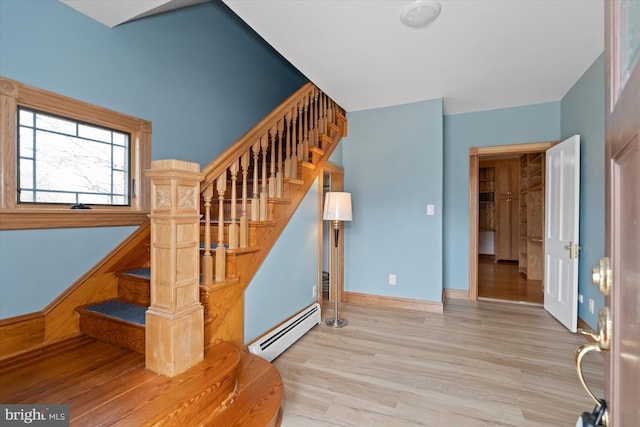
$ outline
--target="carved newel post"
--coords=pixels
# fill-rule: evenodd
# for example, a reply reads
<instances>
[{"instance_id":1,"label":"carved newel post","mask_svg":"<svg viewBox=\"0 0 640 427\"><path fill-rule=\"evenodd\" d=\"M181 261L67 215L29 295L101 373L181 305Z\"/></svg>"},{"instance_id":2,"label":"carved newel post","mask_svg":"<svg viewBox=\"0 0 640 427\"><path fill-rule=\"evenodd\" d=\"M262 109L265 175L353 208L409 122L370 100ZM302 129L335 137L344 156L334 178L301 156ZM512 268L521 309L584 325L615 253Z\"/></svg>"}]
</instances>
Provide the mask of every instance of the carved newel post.
<instances>
[{"instance_id":1,"label":"carved newel post","mask_svg":"<svg viewBox=\"0 0 640 427\"><path fill-rule=\"evenodd\" d=\"M172 377L188 369L204 359L204 331L203 308L199 300L199 256L200 182L205 174L200 173L198 164L176 160L161 160L152 162L147 174L151 181L151 304L146 314L146 368L155 372Z\"/></svg>"}]
</instances>

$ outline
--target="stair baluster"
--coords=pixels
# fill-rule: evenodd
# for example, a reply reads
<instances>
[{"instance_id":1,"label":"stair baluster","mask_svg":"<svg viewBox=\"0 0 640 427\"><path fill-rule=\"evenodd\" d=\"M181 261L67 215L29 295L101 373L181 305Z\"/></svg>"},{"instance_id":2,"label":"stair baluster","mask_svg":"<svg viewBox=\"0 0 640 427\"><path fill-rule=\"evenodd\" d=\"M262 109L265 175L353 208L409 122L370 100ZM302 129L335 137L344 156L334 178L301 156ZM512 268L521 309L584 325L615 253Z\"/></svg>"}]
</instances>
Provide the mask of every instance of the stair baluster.
<instances>
[{"instance_id":1,"label":"stair baluster","mask_svg":"<svg viewBox=\"0 0 640 427\"><path fill-rule=\"evenodd\" d=\"M249 230L247 209L248 199L248 192L247 185L248 171L250 160L250 151L246 151L241 155L242 181L242 211L240 221L240 247L245 248L249 247Z\"/></svg>"},{"instance_id":2,"label":"stair baluster","mask_svg":"<svg viewBox=\"0 0 640 427\"><path fill-rule=\"evenodd\" d=\"M336 125L336 104L332 99L329 103L329 118L332 124Z\"/></svg>"},{"instance_id":3,"label":"stair baluster","mask_svg":"<svg viewBox=\"0 0 640 427\"><path fill-rule=\"evenodd\" d=\"M231 174L231 186L230 215L229 236L228 238L229 242L229 249L237 249L239 245L238 243L239 233L237 219L237 176L239 168L239 161L237 158L231 165L229 169Z\"/></svg>"},{"instance_id":4,"label":"stair baluster","mask_svg":"<svg viewBox=\"0 0 640 427\"><path fill-rule=\"evenodd\" d=\"M253 194L251 204L251 221L260 221L260 210L259 187L259 165L260 141L255 142L251 147L253 154L254 165L253 168Z\"/></svg>"},{"instance_id":5,"label":"stair baluster","mask_svg":"<svg viewBox=\"0 0 640 427\"><path fill-rule=\"evenodd\" d=\"M315 131L315 126L316 121L315 117L316 105L316 92L314 87L310 94L310 112L309 117L310 115L309 134L309 143L311 147L317 147L317 135Z\"/></svg>"},{"instance_id":6,"label":"stair baluster","mask_svg":"<svg viewBox=\"0 0 640 427\"><path fill-rule=\"evenodd\" d=\"M213 197L213 185L209 184L202 192L204 203L204 211L205 209L204 218L204 253L202 257L201 269L203 285L207 286L211 285L213 278L213 259L211 251L211 201Z\"/></svg>"},{"instance_id":7,"label":"stair baluster","mask_svg":"<svg viewBox=\"0 0 640 427\"><path fill-rule=\"evenodd\" d=\"M298 103L298 138L297 153L299 161L308 161L308 158L305 158L306 153L304 149L304 132L303 134L304 117L303 113L304 109L303 103L302 101Z\"/></svg>"},{"instance_id":8,"label":"stair baluster","mask_svg":"<svg viewBox=\"0 0 640 427\"><path fill-rule=\"evenodd\" d=\"M277 184L276 177L276 160L277 154L276 145L277 141L276 126L278 126L274 124L269 133L270 143L270 174L268 184L268 198L276 198L276 188Z\"/></svg>"},{"instance_id":9,"label":"stair baluster","mask_svg":"<svg viewBox=\"0 0 640 427\"><path fill-rule=\"evenodd\" d=\"M267 152L269 144L268 132L260 138L260 146L262 149L261 185L260 198L260 212L259 221L266 221L268 214L268 208L267 204L268 196L267 166Z\"/></svg>"},{"instance_id":10,"label":"stair baluster","mask_svg":"<svg viewBox=\"0 0 640 427\"><path fill-rule=\"evenodd\" d=\"M226 249L224 245L224 203L227 181L227 170L225 169L223 173L217 178L218 204L219 202L218 225L218 241L215 253L216 253L216 259L215 282L221 282L226 279Z\"/></svg>"},{"instance_id":11,"label":"stair baluster","mask_svg":"<svg viewBox=\"0 0 640 427\"><path fill-rule=\"evenodd\" d=\"M283 164L283 143L282 136L284 125L284 120L279 120L277 124L278 151L277 160L276 185L276 197L280 199L283 197L283 181L284 177Z\"/></svg>"},{"instance_id":12,"label":"stair baluster","mask_svg":"<svg viewBox=\"0 0 640 427\"><path fill-rule=\"evenodd\" d=\"M297 121L297 109L295 105L291 111L292 122L291 133L291 163L290 178L297 179L298 160L297 149L296 127Z\"/></svg>"},{"instance_id":13,"label":"stair baluster","mask_svg":"<svg viewBox=\"0 0 640 427\"><path fill-rule=\"evenodd\" d=\"M285 114L286 126L286 136L285 134L286 139L285 143L286 149L286 156L284 164L284 175L287 179L291 177L291 138L290 136L291 132L291 128L292 116L290 111Z\"/></svg>"}]
</instances>

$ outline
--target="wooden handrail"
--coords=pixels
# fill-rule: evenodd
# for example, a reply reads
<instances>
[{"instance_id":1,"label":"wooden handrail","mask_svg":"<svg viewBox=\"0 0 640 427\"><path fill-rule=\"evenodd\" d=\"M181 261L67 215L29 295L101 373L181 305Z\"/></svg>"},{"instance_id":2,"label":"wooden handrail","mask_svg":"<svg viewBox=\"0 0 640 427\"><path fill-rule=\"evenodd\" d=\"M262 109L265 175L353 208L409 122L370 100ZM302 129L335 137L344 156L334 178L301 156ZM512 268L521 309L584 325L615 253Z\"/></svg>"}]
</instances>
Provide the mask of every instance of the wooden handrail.
<instances>
[{"instance_id":1,"label":"wooden handrail","mask_svg":"<svg viewBox=\"0 0 640 427\"><path fill-rule=\"evenodd\" d=\"M220 155L206 166L203 170L205 177L201 185L201 191L204 191L205 187L213 184L217 176L221 174L234 160L238 158L254 144L256 139L267 132L281 120L292 108L296 107L303 97L316 86L309 82L305 84L269 114L265 117Z\"/></svg>"},{"instance_id":2,"label":"wooden handrail","mask_svg":"<svg viewBox=\"0 0 640 427\"><path fill-rule=\"evenodd\" d=\"M211 163L203 169L204 178L200 186L203 201L204 233L204 244L202 260L203 285L208 286L212 283L213 256L215 251L215 282L221 282L227 279L225 270L227 250L247 248L248 244L248 221L269 221L268 199L282 199L284 179L298 180L299 162L310 162L310 148L319 148L320 141L319 134L327 134L327 123L335 123L336 111L342 112L341 108L311 83L306 83ZM240 204L237 203L237 186L239 169L242 168L242 187ZM248 168L252 168L251 195L247 193ZM215 214L213 205L217 195L218 214ZM251 216L247 216L247 205L250 200ZM238 205L243 209L238 222ZM214 226L217 226L217 236L213 236ZM212 242L217 242L213 252ZM231 177L230 184L226 177ZM230 192L231 201L227 199ZM224 223L229 222L228 228Z\"/></svg>"},{"instance_id":3,"label":"wooden handrail","mask_svg":"<svg viewBox=\"0 0 640 427\"><path fill-rule=\"evenodd\" d=\"M162 250L173 247L174 255L165 259L178 260L181 282L185 273L198 273L199 300L204 310L202 314L207 330L216 330L215 335L207 335L206 343L212 343L214 339L231 339L234 345L242 346L242 331L236 327L242 324L244 289L271 247L310 185L321 170L319 166L329 158L339 140L346 134L344 110L313 84L306 83L198 173L198 189L194 190L187 178L171 180L172 193L167 191L168 179L162 180L157 170L154 200L158 218L168 212L178 232L167 234L172 238L184 239L179 242L166 242L155 249ZM183 256L187 247L199 252L200 266L189 266ZM181 301L182 283L176 279L174 294L178 296L177 301ZM198 211L198 215L183 217L192 207ZM191 306L185 308L180 305L171 309L190 311ZM191 201L191 195L196 195L195 207ZM165 310L164 306L158 305L156 311ZM152 235L152 248L157 237ZM172 161L176 166L185 162ZM198 235L189 235L194 229Z\"/></svg>"}]
</instances>

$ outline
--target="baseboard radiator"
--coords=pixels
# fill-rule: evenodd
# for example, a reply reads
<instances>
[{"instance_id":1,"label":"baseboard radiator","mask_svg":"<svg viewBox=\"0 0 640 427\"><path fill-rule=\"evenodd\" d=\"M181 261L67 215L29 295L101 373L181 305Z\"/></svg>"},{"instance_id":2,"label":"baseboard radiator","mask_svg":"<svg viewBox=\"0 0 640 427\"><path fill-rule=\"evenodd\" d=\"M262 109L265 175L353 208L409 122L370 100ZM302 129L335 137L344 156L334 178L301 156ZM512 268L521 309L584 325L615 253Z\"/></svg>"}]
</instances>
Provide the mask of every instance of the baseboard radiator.
<instances>
[{"instance_id":1,"label":"baseboard radiator","mask_svg":"<svg viewBox=\"0 0 640 427\"><path fill-rule=\"evenodd\" d=\"M319 304L315 303L299 313L275 329L271 331L252 343L248 349L250 353L257 355L271 362L317 324L321 322L321 309Z\"/></svg>"}]
</instances>

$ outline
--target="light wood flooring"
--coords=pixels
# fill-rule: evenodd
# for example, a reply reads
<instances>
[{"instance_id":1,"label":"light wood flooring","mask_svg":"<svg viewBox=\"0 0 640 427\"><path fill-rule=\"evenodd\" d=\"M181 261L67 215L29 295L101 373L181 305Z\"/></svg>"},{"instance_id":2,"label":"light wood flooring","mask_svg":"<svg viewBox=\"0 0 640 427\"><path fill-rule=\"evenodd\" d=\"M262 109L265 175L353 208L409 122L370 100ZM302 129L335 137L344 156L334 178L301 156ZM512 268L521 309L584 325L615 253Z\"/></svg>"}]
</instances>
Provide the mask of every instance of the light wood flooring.
<instances>
[{"instance_id":1,"label":"light wood flooring","mask_svg":"<svg viewBox=\"0 0 640 427\"><path fill-rule=\"evenodd\" d=\"M348 319L349 325L341 330L319 324L273 362L283 378L285 391L282 427L341 426L445 426L450 427L499 426L574 426L581 412L593 409L593 404L579 382L573 361L575 348L585 342L584 338L568 331L540 307L483 301L448 300L443 314L340 304L341 317ZM586 375L595 393L601 396L603 387L603 357L597 353L585 357ZM326 303L322 318L334 317L330 305Z\"/></svg>"},{"instance_id":2,"label":"light wood flooring","mask_svg":"<svg viewBox=\"0 0 640 427\"><path fill-rule=\"evenodd\" d=\"M478 262L478 297L507 300L540 304L544 304L544 294L541 280L527 280L527 278L518 272L518 262L504 261L495 262L494 256L484 255L479 255Z\"/></svg>"}]
</instances>

